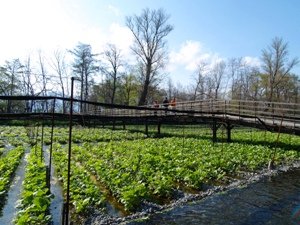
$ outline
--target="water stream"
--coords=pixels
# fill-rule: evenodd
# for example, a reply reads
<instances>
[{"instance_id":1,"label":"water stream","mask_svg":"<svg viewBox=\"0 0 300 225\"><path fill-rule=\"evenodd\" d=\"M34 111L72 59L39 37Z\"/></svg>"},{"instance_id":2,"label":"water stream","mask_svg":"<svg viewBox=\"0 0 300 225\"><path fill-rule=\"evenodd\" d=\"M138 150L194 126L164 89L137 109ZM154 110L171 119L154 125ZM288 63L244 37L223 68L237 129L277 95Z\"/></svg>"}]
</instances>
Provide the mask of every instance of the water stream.
<instances>
[{"instance_id":1,"label":"water stream","mask_svg":"<svg viewBox=\"0 0 300 225\"><path fill-rule=\"evenodd\" d=\"M148 218L143 221L126 223L132 225L172 225L213 224L256 225L264 224L277 225L295 225L300 224L300 168L285 172L280 172L278 176L266 178L256 183L252 183L246 187L237 188L229 191L211 196L196 202L191 203L176 207L168 211L150 215Z\"/></svg>"},{"instance_id":2,"label":"water stream","mask_svg":"<svg viewBox=\"0 0 300 225\"><path fill-rule=\"evenodd\" d=\"M62 220L63 200L63 194L62 185L59 181L54 172L54 168L52 164L51 171L50 186L50 190L54 197L53 198L51 201L50 210L50 212L52 216L52 221L53 225L60 225ZM46 165L49 166L50 155L48 151L48 146L43 146L45 162Z\"/></svg>"},{"instance_id":3,"label":"water stream","mask_svg":"<svg viewBox=\"0 0 300 225\"><path fill-rule=\"evenodd\" d=\"M8 193L6 203L4 207L2 212L2 216L0 218L0 224L3 225L12 225L17 212L18 211L16 207L21 193L22 185L25 175L25 168L27 163L26 158L26 157L29 153L30 149L26 149L23 157L17 169L9 190Z\"/></svg>"}]
</instances>

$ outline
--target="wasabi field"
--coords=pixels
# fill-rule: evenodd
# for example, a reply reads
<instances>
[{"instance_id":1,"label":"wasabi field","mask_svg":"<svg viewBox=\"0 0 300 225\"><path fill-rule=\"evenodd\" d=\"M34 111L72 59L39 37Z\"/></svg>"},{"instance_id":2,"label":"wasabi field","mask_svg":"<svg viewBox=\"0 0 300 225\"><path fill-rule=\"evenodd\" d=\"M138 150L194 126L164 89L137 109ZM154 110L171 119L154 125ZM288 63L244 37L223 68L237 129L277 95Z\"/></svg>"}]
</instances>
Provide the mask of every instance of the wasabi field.
<instances>
[{"instance_id":1,"label":"wasabi field","mask_svg":"<svg viewBox=\"0 0 300 225\"><path fill-rule=\"evenodd\" d=\"M126 218L151 208L153 209L167 206L179 200L187 194L198 194L216 186L225 186L236 180L246 178L268 168L268 164L273 158L275 166L288 165L300 160L300 137L282 133L278 139L278 134L252 129L236 129L232 134L232 142L228 144L223 136L223 129L218 130L218 142L211 142L211 129L198 125L189 125L185 126L165 126L162 133L158 135L150 128L148 137L139 126L128 126L126 130L106 128L86 128L79 126L73 127L72 144L70 189L70 202L71 220L82 223L92 216L101 214L114 218ZM50 131L50 127L18 126L1 126L0 173L0 206L1 212L9 200L8 194L17 169L26 160L24 168L25 174L19 192L16 211L12 220L14 224L50 224L54 217L61 217L52 214L50 208L51 202L55 196L51 192L51 185L47 184L46 167L49 167ZM52 157L53 176L57 178L62 190L61 194L65 202L67 185L68 133L68 129L63 127L56 127L53 132Z\"/></svg>"}]
</instances>

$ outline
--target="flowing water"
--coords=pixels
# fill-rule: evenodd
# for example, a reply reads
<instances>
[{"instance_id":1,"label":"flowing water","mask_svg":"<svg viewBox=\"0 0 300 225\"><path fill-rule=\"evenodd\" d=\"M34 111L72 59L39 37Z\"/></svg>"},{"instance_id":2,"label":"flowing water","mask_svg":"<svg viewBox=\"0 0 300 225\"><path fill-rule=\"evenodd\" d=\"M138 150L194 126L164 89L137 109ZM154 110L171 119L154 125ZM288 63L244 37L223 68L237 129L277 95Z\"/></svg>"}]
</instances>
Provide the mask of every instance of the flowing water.
<instances>
[{"instance_id":1,"label":"flowing water","mask_svg":"<svg viewBox=\"0 0 300 225\"><path fill-rule=\"evenodd\" d=\"M51 200L50 211L50 212L52 216L52 223L53 225L57 225L61 224L62 219L63 201L63 192L61 184L55 174L53 164L51 167L50 190L53 195L53 199ZM50 156L48 150L48 146L43 146L45 162L45 163L49 168L49 164Z\"/></svg>"},{"instance_id":2,"label":"flowing water","mask_svg":"<svg viewBox=\"0 0 300 225\"><path fill-rule=\"evenodd\" d=\"M216 224L252 225L253 224L258 225L262 224L277 225L300 225L300 168L285 172L280 172L278 176L270 177L244 187L233 189L229 191L211 196L196 202L177 207L168 211L151 215L146 220L138 222L130 222L129 225L173 225Z\"/></svg>"},{"instance_id":3,"label":"flowing water","mask_svg":"<svg viewBox=\"0 0 300 225\"><path fill-rule=\"evenodd\" d=\"M22 159L20 164L17 169L9 190L7 196L6 204L5 205L2 212L2 216L0 216L0 224L3 225L7 225L14 224L13 221L15 217L18 210L16 207L21 193L22 183L24 179L25 175L25 169L27 162L25 157L29 154L29 150L27 149Z\"/></svg>"}]
</instances>

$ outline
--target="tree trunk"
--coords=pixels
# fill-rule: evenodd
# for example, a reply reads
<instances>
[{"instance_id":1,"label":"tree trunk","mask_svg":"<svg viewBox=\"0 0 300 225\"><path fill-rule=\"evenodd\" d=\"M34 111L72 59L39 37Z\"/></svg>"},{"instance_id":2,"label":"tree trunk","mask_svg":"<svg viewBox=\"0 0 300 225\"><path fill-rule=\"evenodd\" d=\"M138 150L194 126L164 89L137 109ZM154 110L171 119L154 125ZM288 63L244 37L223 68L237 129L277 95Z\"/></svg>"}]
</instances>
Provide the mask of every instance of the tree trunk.
<instances>
[{"instance_id":1,"label":"tree trunk","mask_svg":"<svg viewBox=\"0 0 300 225\"><path fill-rule=\"evenodd\" d=\"M147 59L146 70L146 74L145 81L143 87L143 88L140 99L138 105L146 105L146 101L148 93L148 89L150 84L150 79L152 67L152 63L151 59Z\"/></svg>"},{"instance_id":2,"label":"tree trunk","mask_svg":"<svg viewBox=\"0 0 300 225\"><path fill-rule=\"evenodd\" d=\"M148 94L149 81L147 82L145 82L143 88L140 99L138 104L139 106L141 105L145 105L146 103L147 94Z\"/></svg>"}]
</instances>

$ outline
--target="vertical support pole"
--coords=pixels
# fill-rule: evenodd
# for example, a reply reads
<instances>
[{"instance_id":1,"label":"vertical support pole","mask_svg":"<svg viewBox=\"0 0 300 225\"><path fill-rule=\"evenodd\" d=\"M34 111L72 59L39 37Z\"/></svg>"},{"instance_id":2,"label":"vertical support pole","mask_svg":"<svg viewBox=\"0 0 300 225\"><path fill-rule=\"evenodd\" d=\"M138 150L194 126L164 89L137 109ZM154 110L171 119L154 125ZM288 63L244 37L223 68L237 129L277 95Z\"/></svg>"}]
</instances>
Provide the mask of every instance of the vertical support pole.
<instances>
[{"instance_id":1,"label":"vertical support pole","mask_svg":"<svg viewBox=\"0 0 300 225\"><path fill-rule=\"evenodd\" d=\"M114 118L113 120L113 130L115 130L115 122L116 122Z\"/></svg>"},{"instance_id":2,"label":"vertical support pole","mask_svg":"<svg viewBox=\"0 0 300 225\"><path fill-rule=\"evenodd\" d=\"M217 140L217 124L215 119L214 118L212 127L213 137L212 138L213 142L216 142Z\"/></svg>"},{"instance_id":3,"label":"vertical support pole","mask_svg":"<svg viewBox=\"0 0 300 225\"><path fill-rule=\"evenodd\" d=\"M161 133L161 123L159 121L157 129L157 134L160 135Z\"/></svg>"},{"instance_id":4,"label":"vertical support pole","mask_svg":"<svg viewBox=\"0 0 300 225\"><path fill-rule=\"evenodd\" d=\"M50 167L48 166L45 167L46 171L46 185L48 189L48 190L50 194Z\"/></svg>"},{"instance_id":5,"label":"vertical support pole","mask_svg":"<svg viewBox=\"0 0 300 225\"><path fill-rule=\"evenodd\" d=\"M70 104L69 123L69 139L68 158L68 167L67 182L67 186L66 207L65 216L66 214L65 220L65 224L68 225L69 225L69 210L70 192L70 180L71 172L70 174L71 166L71 153L72 135L72 125L73 107L73 99L74 79L76 78L72 77L71 80L71 91Z\"/></svg>"},{"instance_id":6,"label":"vertical support pole","mask_svg":"<svg viewBox=\"0 0 300 225\"><path fill-rule=\"evenodd\" d=\"M232 126L228 123L226 124L227 136L227 141L228 143L231 142L231 132Z\"/></svg>"},{"instance_id":7,"label":"vertical support pole","mask_svg":"<svg viewBox=\"0 0 300 225\"><path fill-rule=\"evenodd\" d=\"M49 181L51 176L52 162L52 156L53 144L53 140L54 124L54 120L55 106L56 98L54 98L53 102L52 117L51 135L50 140L50 151L49 168L50 172L49 173Z\"/></svg>"},{"instance_id":8,"label":"vertical support pole","mask_svg":"<svg viewBox=\"0 0 300 225\"><path fill-rule=\"evenodd\" d=\"M36 135L35 148L35 155L37 155L37 150L38 138L39 124L37 124Z\"/></svg>"},{"instance_id":9,"label":"vertical support pole","mask_svg":"<svg viewBox=\"0 0 300 225\"><path fill-rule=\"evenodd\" d=\"M63 225L67 224L65 222L66 208L66 203L63 203L62 212L62 218L61 216L62 220L62 225Z\"/></svg>"},{"instance_id":10,"label":"vertical support pole","mask_svg":"<svg viewBox=\"0 0 300 225\"><path fill-rule=\"evenodd\" d=\"M255 115L254 113L255 119L255 124L257 120L257 103L255 100L254 105L254 111Z\"/></svg>"},{"instance_id":11,"label":"vertical support pole","mask_svg":"<svg viewBox=\"0 0 300 225\"><path fill-rule=\"evenodd\" d=\"M44 140L43 142L44 134L44 124L42 120L42 129L41 144L41 154L40 159L42 163L43 159L43 146L44 142L43 144Z\"/></svg>"},{"instance_id":12,"label":"vertical support pole","mask_svg":"<svg viewBox=\"0 0 300 225\"><path fill-rule=\"evenodd\" d=\"M275 148L273 152L272 157L269 163L268 168L270 170L274 169L275 165L274 164L275 158L277 151L277 149L278 145L281 132L281 129L283 121L283 116L285 115L282 115L281 122L279 128L277 132L278 132L277 138L275 144Z\"/></svg>"},{"instance_id":13,"label":"vertical support pole","mask_svg":"<svg viewBox=\"0 0 300 225\"><path fill-rule=\"evenodd\" d=\"M123 121L123 130L127 129L126 128L125 121Z\"/></svg>"},{"instance_id":14,"label":"vertical support pole","mask_svg":"<svg viewBox=\"0 0 300 225\"><path fill-rule=\"evenodd\" d=\"M239 118L240 120L240 115L241 111L240 113L241 109L240 104L240 99L238 105L239 114Z\"/></svg>"},{"instance_id":15,"label":"vertical support pole","mask_svg":"<svg viewBox=\"0 0 300 225\"><path fill-rule=\"evenodd\" d=\"M148 136L148 121L146 119L145 124L145 131L147 138Z\"/></svg>"}]
</instances>

